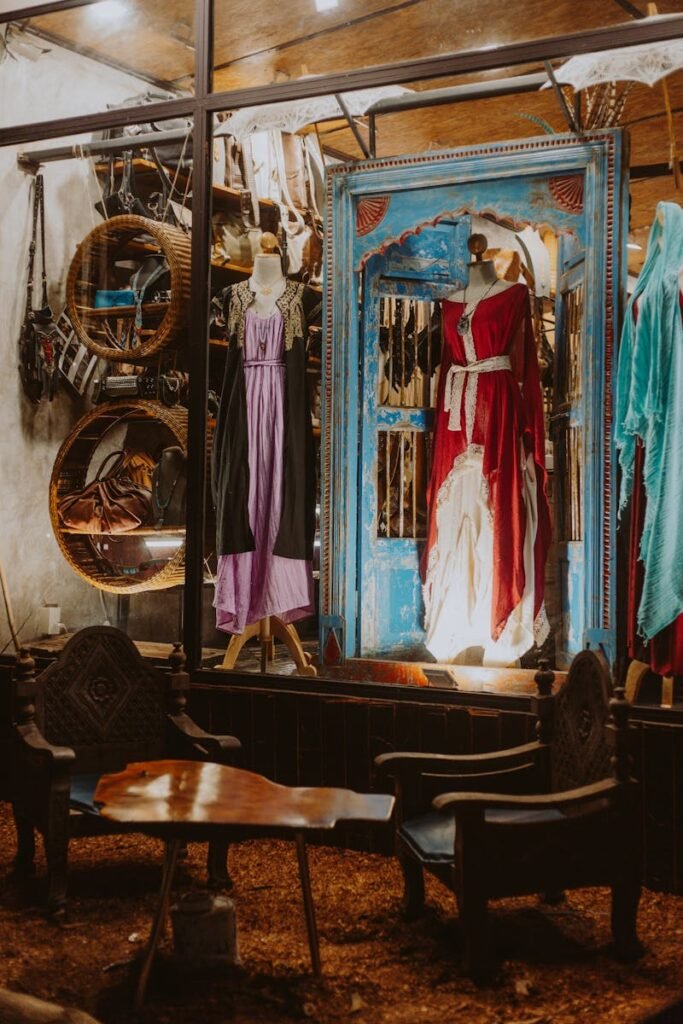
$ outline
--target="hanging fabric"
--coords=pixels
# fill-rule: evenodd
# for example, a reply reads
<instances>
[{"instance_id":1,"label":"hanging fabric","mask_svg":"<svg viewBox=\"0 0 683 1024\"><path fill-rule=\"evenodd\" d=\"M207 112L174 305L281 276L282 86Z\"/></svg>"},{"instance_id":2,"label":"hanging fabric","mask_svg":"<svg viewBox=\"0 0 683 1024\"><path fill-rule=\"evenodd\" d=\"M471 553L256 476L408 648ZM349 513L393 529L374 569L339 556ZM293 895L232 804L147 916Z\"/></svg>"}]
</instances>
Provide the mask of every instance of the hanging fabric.
<instances>
[{"instance_id":1,"label":"hanging fabric","mask_svg":"<svg viewBox=\"0 0 683 1024\"><path fill-rule=\"evenodd\" d=\"M653 638L683 611L683 532L680 528L680 510L683 505L683 432L680 425L680 410L683 399L683 324L679 303L679 274L683 266L683 210L675 203L660 202L649 237L646 261L627 309L622 332L618 366L615 435L622 475L620 514L633 491L637 442L644 444L643 473L646 507L640 543L640 556L644 570L642 594L638 612L638 630L646 640ZM634 306L637 302L638 318L634 319Z\"/></svg>"}]
</instances>

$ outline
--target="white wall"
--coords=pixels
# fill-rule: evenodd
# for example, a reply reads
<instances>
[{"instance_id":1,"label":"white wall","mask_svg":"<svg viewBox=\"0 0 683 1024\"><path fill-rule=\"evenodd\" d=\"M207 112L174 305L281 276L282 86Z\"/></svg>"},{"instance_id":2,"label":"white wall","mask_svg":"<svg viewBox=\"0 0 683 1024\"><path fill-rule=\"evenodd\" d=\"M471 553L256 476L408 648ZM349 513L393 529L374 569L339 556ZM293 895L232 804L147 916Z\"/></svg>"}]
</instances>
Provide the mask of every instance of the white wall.
<instances>
[{"instance_id":1,"label":"white wall","mask_svg":"<svg viewBox=\"0 0 683 1024\"><path fill-rule=\"evenodd\" d=\"M30 177L17 167L15 148L0 149L0 552L22 640L37 635L36 611L48 602L61 605L63 622L71 629L104 620L100 593L82 581L65 562L52 533L48 507L48 485L56 452L84 408L63 389L53 402L31 407L22 394L17 368L17 343L24 312L27 257L31 226ZM6 59L0 65L0 121L7 125L100 110L145 90L143 83L95 62L53 46L48 54L35 58ZM44 165L48 276L52 309L57 313L63 309L65 277L77 244L95 223L92 205L95 186L85 161L69 160ZM0 601L0 651L10 635ZM49 140L32 148L61 144L64 140ZM112 610L114 599L107 594L107 605Z\"/></svg>"}]
</instances>

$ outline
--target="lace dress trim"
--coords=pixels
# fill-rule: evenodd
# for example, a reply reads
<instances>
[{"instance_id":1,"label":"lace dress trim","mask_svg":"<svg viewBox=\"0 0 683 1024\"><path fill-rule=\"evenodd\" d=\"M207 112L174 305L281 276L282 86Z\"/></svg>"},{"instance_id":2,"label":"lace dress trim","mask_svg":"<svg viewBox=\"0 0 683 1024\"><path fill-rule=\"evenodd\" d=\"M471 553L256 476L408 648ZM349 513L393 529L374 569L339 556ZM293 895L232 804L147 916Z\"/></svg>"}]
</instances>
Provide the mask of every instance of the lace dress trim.
<instances>
[{"instance_id":1,"label":"lace dress trim","mask_svg":"<svg viewBox=\"0 0 683 1024\"><path fill-rule=\"evenodd\" d=\"M282 294L276 301L276 305L282 314L284 322L284 347L287 352L291 349L295 338L305 338L305 319L303 305L303 294L305 287L303 283L288 280ZM254 294L246 280L232 287L230 294L227 322L227 334L232 344L240 348L244 347L245 313L254 301Z\"/></svg>"}]
</instances>

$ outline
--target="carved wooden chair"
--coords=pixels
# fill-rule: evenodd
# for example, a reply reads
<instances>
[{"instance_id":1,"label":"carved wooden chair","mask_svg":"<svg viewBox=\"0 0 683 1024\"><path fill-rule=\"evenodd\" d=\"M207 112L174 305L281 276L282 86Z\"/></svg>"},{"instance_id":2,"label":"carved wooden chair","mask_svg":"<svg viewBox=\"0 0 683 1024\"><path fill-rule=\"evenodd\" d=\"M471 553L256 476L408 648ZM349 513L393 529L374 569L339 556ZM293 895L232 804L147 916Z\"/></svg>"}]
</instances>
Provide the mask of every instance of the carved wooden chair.
<instances>
[{"instance_id":1,"label":"carved wooden chair","mask_svg":"<svg viewBox=\"0 0 683 1024\"><path fill-rule=\"evenodd\" d=\"M22 650L17 661L14 689L14 734L11 792L17 835L16 871L25 875L34 873L35 830L43 835L48 871L48 908L58 912L66 903L68 849L71 838L107 834L131 830L100 818L93 797L100 775L122 770L128 763L170 757L231 763L241 743L234 737L207 734L186 713L189 678L181 645L176 643L169 659L171 673L163 673L146 662L126 635L113 627L84 628L69 641L57 659L36 677L35 663L27 650ZM210 844L208 861L210 882L230 886L226 863L227 844Z\"/></svg>"},{"instance_id":2,"label":"carved wooden chair","mask_svg":"<svg viewBox=\"0 0 683 1024\"><path fill-rule=\"evenodd\" d=\"M394 779L397 802L396 848L405 879L404 908L407 918L419 916L424 902L423 868L431 872L456 894L465 941L465 970L484 982L496 966L488 937L487 906L489 899L537 893L561 896L564 889L608 884L612 890L612 930L617 955L624 960L636 959L643 951L635 932L640 883L638 789L629 772L628 704L621 688L610 701L610 675L603 656L586 650L575 657L563 688L552 694L553 674L545 666L535 675L539 694L532 699L537 719L537 741L491 754L457 756L399 752L380 755L375 763Z\"/></svg>"}]
</instances>

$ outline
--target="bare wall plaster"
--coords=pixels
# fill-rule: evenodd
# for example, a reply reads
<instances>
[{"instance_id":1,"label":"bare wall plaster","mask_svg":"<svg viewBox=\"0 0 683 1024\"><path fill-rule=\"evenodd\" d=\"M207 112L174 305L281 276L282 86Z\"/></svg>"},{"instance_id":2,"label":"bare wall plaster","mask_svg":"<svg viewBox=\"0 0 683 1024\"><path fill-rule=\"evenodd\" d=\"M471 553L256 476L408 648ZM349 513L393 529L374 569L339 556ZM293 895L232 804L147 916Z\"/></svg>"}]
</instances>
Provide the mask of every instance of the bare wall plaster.
<instances>
[{"instance_id":1,"label":"bare wall plaster","mask_svg":"<svg viewBox=\"0 0 683 1024\"><path fill-rule=\"evenodd\" d=\"M0 149L0 468L0 552L22 640L37 635L36 611L48 602L61 605L61 619L69 629L105 621L101 593L83 582L66 563L51 532L48 507L48 484L57 449L85 407L62 390L52 402L33 407L23 397L17 370L17 341L24 312L27 256L31 223L30 177L17 167L15 148ZM50 52L31 59L20 53L0 63L0 124L14 124L105 109L108 103L118 103L146 89L145 83L57 47L51 47ZM95 186L84 162L69 159L44 166L49 299L56 314L63 309L66 273L77 243L95 224L92 208ZM0 602L0 651L9 643L9 631ZM108 617L114 620L116 597L105 595Z\"/></svg>"}]
</instances>

